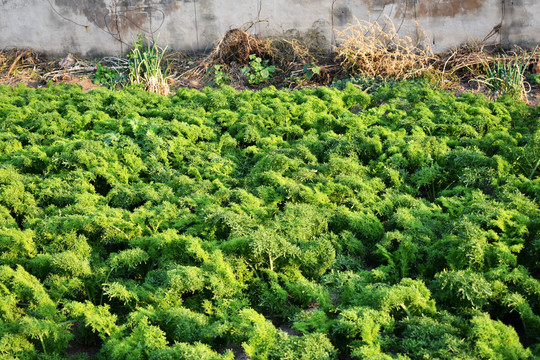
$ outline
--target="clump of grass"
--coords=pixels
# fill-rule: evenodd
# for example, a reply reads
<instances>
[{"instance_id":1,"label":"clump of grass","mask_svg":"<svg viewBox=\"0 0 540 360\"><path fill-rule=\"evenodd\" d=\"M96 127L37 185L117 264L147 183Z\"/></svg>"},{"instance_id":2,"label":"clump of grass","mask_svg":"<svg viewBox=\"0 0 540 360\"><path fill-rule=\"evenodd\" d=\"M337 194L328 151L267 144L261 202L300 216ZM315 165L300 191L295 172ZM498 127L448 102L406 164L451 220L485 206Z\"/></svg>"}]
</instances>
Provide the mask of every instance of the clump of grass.
<instances>
[{"instance_id":1,"label":"clump of grass","mask_svg":"<svg viewBox=\"0 0 540 360\"><path fill-rule=\"evenodd\" d=\"M372 77L402 79L414 77L429 69L433 59L433 54L427 44L407 36L400 36L392 20L387 17L381 21L371 22L358 20L343 31L337 32L336 40L338 44L336 49L341 63L350 74ZM423 33L419 28L418 33Z\"/></svg>"},{"instance_id":2,"label":"clump of grass","mask_svg":"<svg viewBox=\"0 0 540 360\"><path fill-rule=\"evenodd\" d=\"M530 55L526 50L519 53L515 53L511 56L499 55L491 62L486 59L481 63L481 73L469 67L469 69L475 77L472 81L478 82L484 84L493 97L508 95L514 98L524 100L527 98L527 94L530 90L530 85L526 82L524 74L528 67L531 60L537 51L536 47Z\"/></svg>"},{"instance_id":3,"label":"clump of grass","mask_svg":"<svg viewBox=\"0 0 540 360\"><path fill-rule=\"evenodd\" d=\"M139 34L138 39L135 43L134 48L128 55L129 61L129 73L128 77L131 84L144 84L145 90L163 95L168 95L170 91L168 81L168 67L162 71L162 61L167 48L162 49L158 47L156 41L152 41L152 43L145 46L145 38Z\"/></svg>"}]
</instances>

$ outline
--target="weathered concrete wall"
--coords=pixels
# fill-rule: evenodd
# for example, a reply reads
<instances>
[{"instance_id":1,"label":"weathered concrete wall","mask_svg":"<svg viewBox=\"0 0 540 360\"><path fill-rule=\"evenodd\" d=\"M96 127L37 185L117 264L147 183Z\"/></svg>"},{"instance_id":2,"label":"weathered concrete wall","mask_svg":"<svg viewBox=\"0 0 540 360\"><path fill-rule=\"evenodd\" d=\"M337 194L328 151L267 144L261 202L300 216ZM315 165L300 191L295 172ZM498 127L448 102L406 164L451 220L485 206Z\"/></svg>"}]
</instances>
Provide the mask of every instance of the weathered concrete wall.
<instances>
[{"instance_id":1,"label":"weathered concrete wall","mask_svg":"<svg viewBox=\"0 0 540 360\"><path fill-rule=\"evenodd\" d=\"M317 33L325 37L329 44L333 39L332 29L342 29L356 19L380 19L383 15L391 18L403 35L415 28L415 21L422 26L435 51L441 51L469 41L482 40L495 29L496 31L489 41L505 44L527 44L532 45L540 43L540 0L245 0L241 1L211 0L0 0L0 48L19 47L28 47L55 54L75 53L81 55L119 54L127 51L138 33L143 33L150 37L159 37L159 43L178 50L201 50L210 48L231 28L253 25L251 31L265 35L301 32Z\"/></svg>"}]
</instances>

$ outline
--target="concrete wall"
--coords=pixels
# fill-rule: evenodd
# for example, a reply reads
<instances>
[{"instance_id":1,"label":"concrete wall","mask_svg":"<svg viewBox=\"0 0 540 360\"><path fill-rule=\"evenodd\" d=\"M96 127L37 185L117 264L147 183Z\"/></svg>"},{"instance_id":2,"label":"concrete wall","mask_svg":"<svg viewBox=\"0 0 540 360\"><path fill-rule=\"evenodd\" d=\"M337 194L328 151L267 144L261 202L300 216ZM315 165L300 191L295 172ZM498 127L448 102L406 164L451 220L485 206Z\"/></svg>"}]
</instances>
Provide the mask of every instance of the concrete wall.
<instances>
[{"instance_id":1,"label":"concrete wall","mask_svg":"<svg viewBox=\"0 0 540 360\"><path fill-rule=\"evenodd\" d=\"M332 29L342 29L356 19L382 19L383 15L391 18L399 29L401 34L406 34L415 28L415 21L422 26L435 51L441 51L472 40L482 40L495 29L494 35L488 40L493 43L532 45L540 43L540 0L241 0L10 0L0 0L0 48L27 47L54 54L72 53L89 56L104 55L117 55L128 51L137 33L143 33L150 37L159 37L159 43L178 50L202 50L212 48L226 31L232 28L252 25L250 31L264 35L303 33L320 34L329 44L333 39Z\"/></svg>"}]
</instances>

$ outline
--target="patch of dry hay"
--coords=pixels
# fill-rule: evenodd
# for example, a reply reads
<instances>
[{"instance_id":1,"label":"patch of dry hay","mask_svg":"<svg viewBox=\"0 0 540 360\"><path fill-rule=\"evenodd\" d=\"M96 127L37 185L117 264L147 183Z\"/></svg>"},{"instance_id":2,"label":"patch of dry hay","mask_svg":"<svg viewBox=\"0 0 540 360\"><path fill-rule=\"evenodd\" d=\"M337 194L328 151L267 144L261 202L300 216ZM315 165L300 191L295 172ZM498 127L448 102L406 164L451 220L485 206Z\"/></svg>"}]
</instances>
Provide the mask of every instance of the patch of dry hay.
<instances>
[{"instance_id":1,"label":"patch of dry hay","mask_svg":"<svg viewBox=\"0 0 540 360\"><path fill-rule=\"evenodd\" d=\"M268 58L271 46L270 41L248 33L240 29L233 29L228 31L210 55L213 64L217 63L229 65L233 62L244 65L249 63L249 57L252 53L261 58Z\"/></svg>"},{"instance_id":2,"label":"patch of dry hay","mask_svg":"<svg viewBox=\"0 0 540 360\"><path fill-rule=\"evenodd\" d=\"M380 21L373 22L356 20L356 24L351 24L344 30L336 33L338 59L350 74L372 77L402 79L414 77L429 69L434 59L434 56L428 44L421 40L424 31L418 28L419 40L399 35L393 22L390 18L386 17Z\"/></svg>"}]
</instances>

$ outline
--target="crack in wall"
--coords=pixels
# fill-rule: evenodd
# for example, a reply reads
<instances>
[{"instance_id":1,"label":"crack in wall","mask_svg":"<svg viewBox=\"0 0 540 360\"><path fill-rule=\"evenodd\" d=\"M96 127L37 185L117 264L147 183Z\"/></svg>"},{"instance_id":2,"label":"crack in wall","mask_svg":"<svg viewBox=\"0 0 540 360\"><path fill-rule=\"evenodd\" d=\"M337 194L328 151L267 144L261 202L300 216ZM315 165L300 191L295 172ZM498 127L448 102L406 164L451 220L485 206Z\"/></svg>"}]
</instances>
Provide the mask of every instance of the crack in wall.
<instances>
[{"instance_id":1,"label":"crack in wall","mask_svg":"<svg viewBox=\"0 0 540 360\"><path fill-rule=\"evenodd\" d=\"M122 37L131 31L148 35L152 40L155 34L160 30L167 16L178 8L178 3L183 1L171 0L124 0L120 1L92 0L88 0L76 3L70 0L54 0L54 5L48 0L53 11L63 19L84 27L88 30L90 24L107 33L122 44L127 44L123 41ZM89 25L82 25L72 20L64 14L69 12L82 15L89 21ZM182 2L192 2L195 4L198 0L193 1L185 0Z\"/></svg>"}]
</instances>

